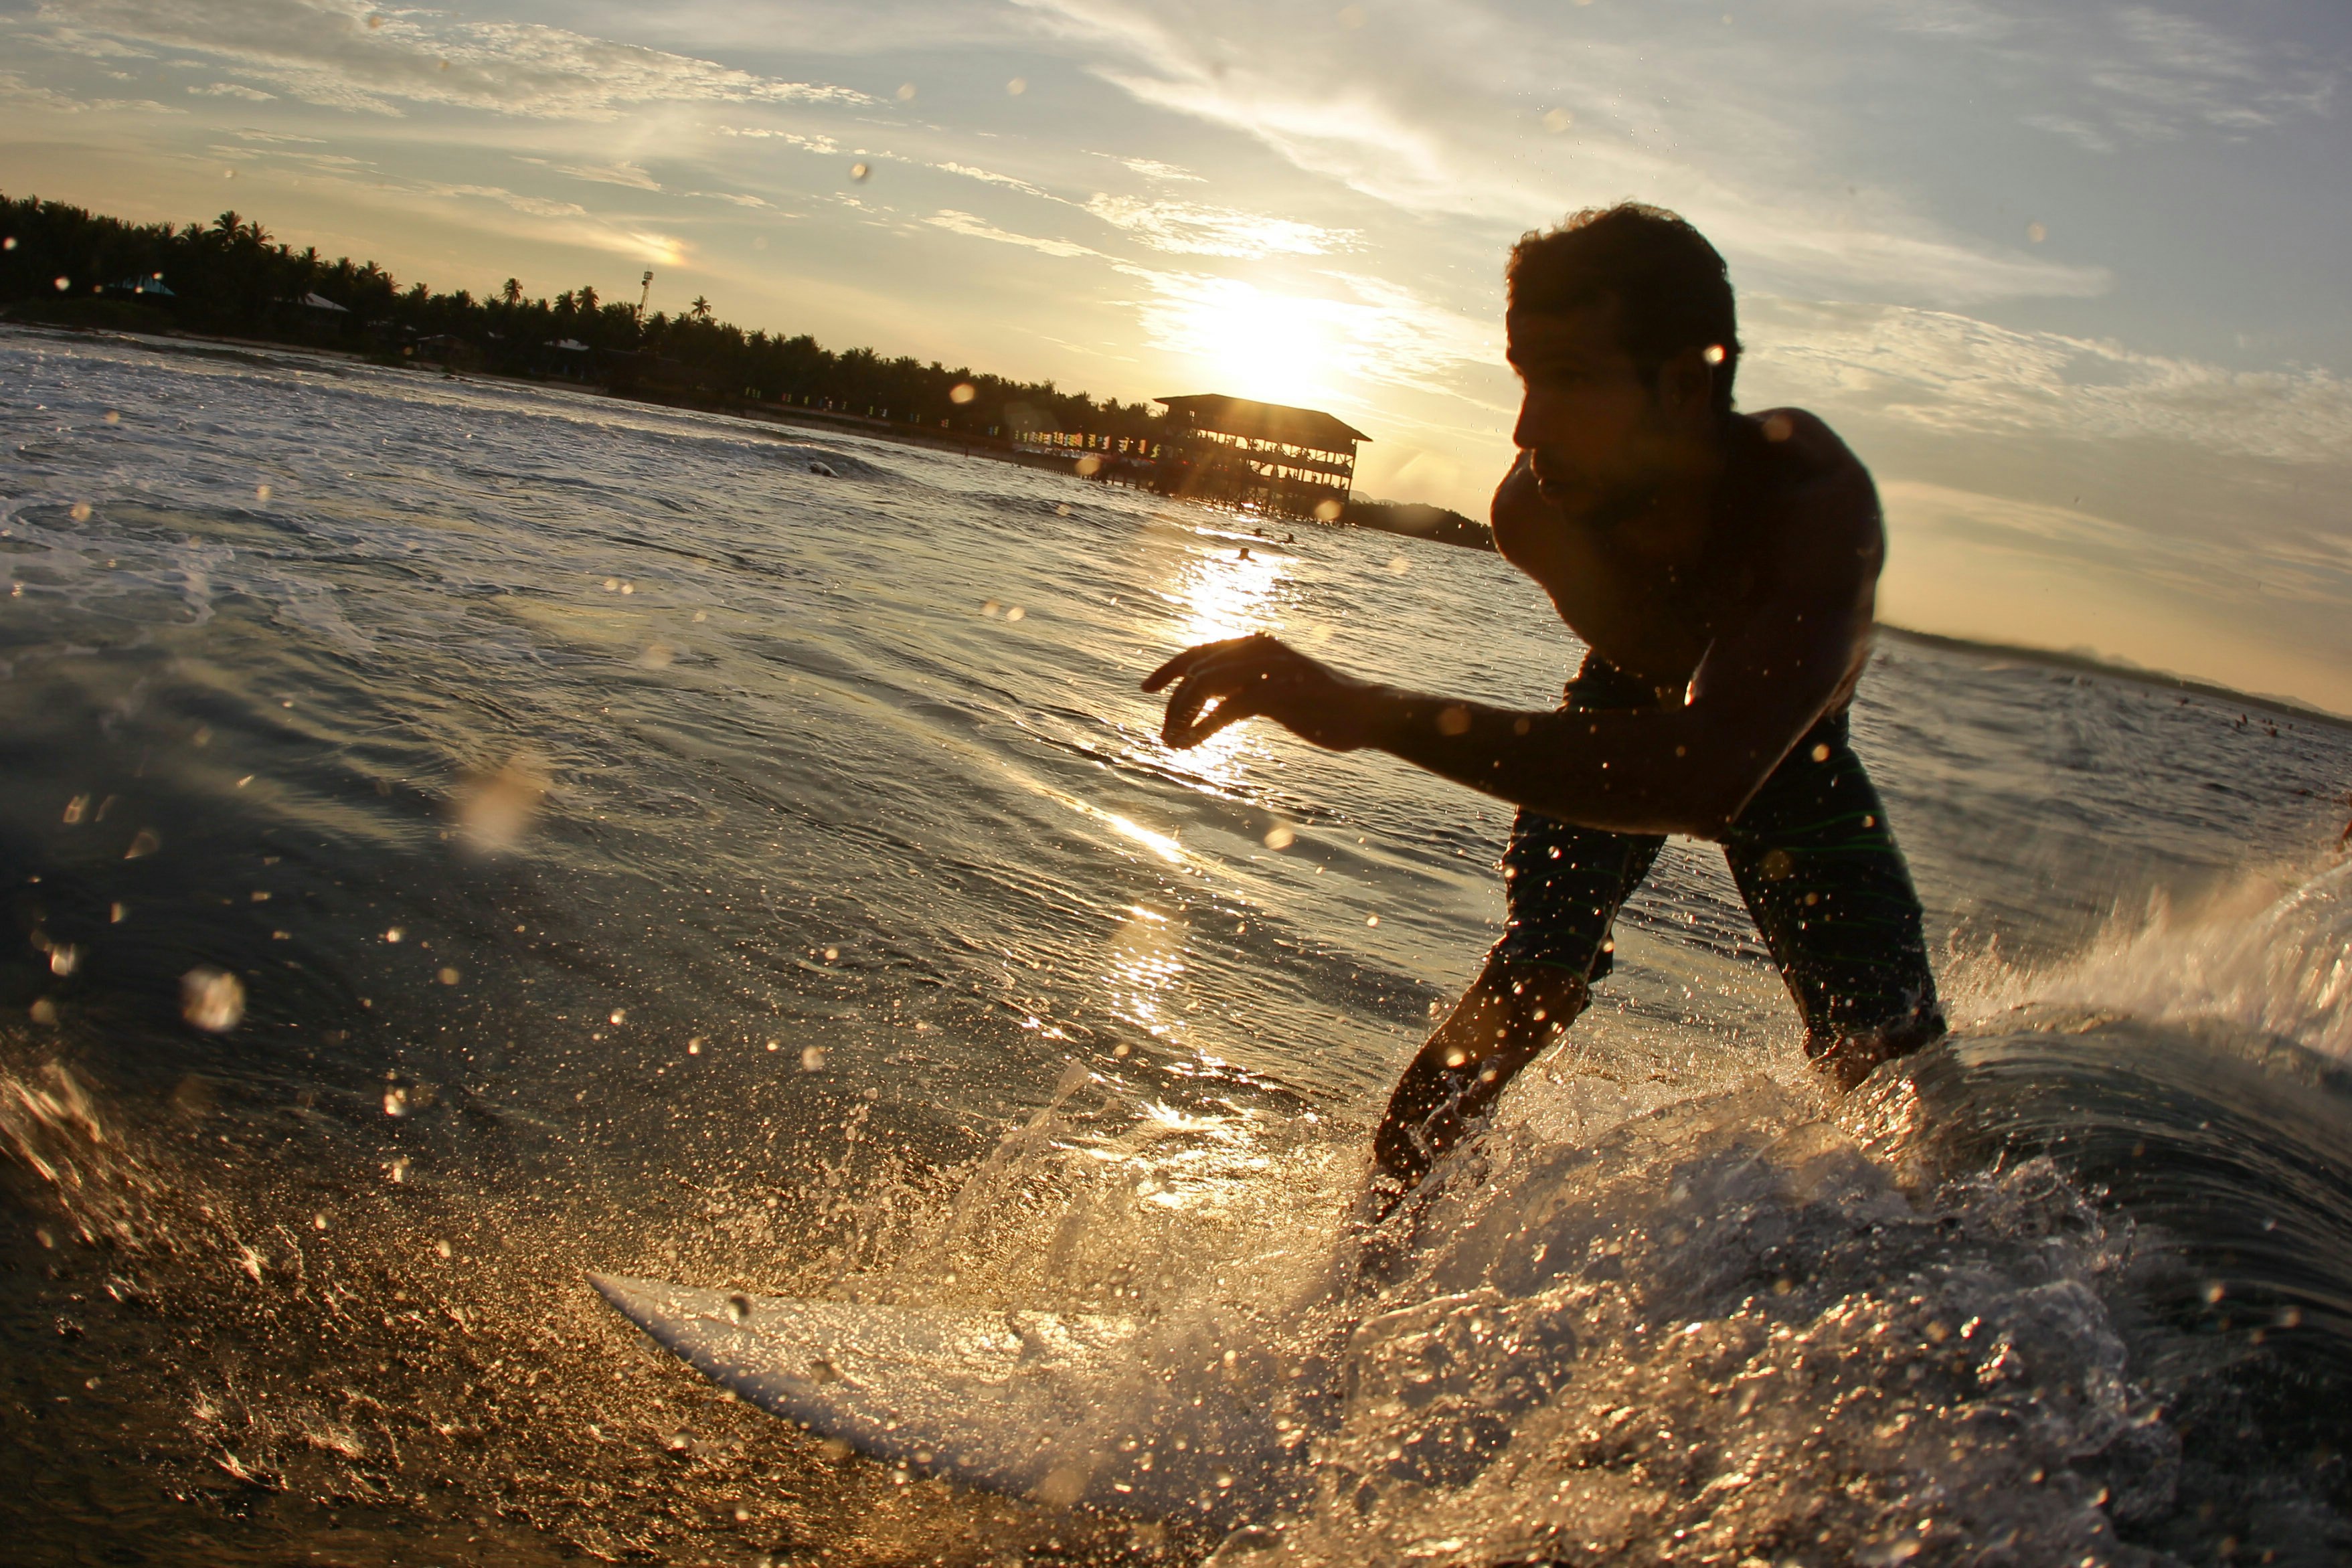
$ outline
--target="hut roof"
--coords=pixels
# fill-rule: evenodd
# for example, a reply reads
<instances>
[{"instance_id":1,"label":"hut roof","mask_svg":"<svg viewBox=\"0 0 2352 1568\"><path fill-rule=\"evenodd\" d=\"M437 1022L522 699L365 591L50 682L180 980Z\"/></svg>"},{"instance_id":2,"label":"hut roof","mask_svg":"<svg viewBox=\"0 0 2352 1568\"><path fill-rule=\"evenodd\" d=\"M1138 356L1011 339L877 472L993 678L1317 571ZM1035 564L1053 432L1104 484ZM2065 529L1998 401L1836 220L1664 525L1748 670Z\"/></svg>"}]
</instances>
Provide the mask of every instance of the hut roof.
<instances>
[{"instance_id":1,"label":"hut roof","mask_svg":"<svg viewBox=\"0 0 2352 1568\"><path fill-rule=\"evenodd\" d=\"M1196 394L1154 399L1168 408L1171 420L1200 430L1327 451L1349 452L1355 444L1371 439L1327 413L1214 394Z\"/></svg>"}]
</instances>

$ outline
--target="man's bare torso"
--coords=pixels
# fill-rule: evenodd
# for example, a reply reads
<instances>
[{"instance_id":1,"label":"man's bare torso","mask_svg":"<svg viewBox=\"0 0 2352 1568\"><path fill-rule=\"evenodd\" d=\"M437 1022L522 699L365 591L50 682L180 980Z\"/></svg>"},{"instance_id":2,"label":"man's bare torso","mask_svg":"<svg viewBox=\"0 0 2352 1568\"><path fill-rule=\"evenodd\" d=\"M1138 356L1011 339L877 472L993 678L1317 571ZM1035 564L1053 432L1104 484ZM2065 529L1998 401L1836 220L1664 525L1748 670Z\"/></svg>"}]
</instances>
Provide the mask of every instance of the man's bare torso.
<instances>
[{"instance_id":1,"label":"man's bare torso","mask_svg":"<svg viewBox=\"0 0 2352 1568\"><path fill-rule=\"evenodd\" d=\"M1724 456L1712 506L1677 531L1639 515L1601 519L1569 518L1543 497L1528 463L1517 465L1496 494L1493 515L1497 544L1505 555L1544 586L1566 624L1604 660L1657 688L1664 702L1678 701L1711 645L1743 622L1793 599L1859 608L1858 626L1866 631L1884 543L1874 497L1861 464L1824 423L1801 411L1778 410L1727 421ZM1829 706L1834 709L1849 698L1867 648L1858 637L1851 666Z\"/></svg>"}]
</instances>

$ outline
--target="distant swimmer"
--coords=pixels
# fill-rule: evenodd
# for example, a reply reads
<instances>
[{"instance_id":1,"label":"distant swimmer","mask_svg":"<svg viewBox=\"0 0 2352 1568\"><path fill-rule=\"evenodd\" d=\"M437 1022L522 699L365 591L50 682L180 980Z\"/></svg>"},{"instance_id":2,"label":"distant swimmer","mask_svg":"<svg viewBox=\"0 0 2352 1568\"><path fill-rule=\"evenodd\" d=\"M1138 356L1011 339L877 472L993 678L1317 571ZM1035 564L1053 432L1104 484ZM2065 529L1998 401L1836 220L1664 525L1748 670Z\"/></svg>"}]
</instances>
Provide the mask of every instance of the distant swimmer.
<instances>
[{"instance_id":1,"label":"distant swimmer","mask_svg":"<svg viewBox=\"0 0 2352 1568\"><path fill-rule=\"evenodd\" d=\"M1664 210L1632 204L1586 211L1516 246L1507 269L1508 360L1523 383L1514 461L1490 512L1497 550L1541 586L1588 651L1558 711L1514 711L1352 678L1265 634L1194 646L1153 671L1143 689L1170 693L1162 739L1186 748L1244 717L1266 716L1328 749L1377 748L1519 808L1505 856L1507 929L1473 983L1403 1074L1373 1141L1384 1207L1417 1183L1515 1074L1578 1015L1612 964L1613 919L1672 832L1717 841L1807 1027L1806 1054L1840 1090L1945 1032L1923 936L1921 907L1879 797L1848 740L1848 709L1869 654L1885 538L1875 487L1864 467L1822 421L1797 409L1735 413L1730 392L1739 353L1732 294L1722 258L1693 227Z\"/></svg>"},{"instance_id":2,"label":"distant swimmer","mask_svg":"<svg viewBox=\"0 0 2352 1568\"><path fill-rule=\"evenodd\" d=\"M1248 546L1244 545L1238 549L1237 560L1249 560L1253 559Z\"/></svg>"}]
</instances>

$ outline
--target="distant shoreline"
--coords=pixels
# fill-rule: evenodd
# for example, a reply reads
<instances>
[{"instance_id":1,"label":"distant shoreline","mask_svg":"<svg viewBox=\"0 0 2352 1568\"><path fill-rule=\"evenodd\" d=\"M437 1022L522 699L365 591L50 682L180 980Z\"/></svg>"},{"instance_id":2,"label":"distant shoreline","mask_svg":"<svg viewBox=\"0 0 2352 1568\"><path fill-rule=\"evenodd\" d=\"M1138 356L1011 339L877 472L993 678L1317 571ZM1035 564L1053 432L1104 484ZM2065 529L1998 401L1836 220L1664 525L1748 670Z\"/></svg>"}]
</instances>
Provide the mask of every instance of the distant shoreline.
<instances>
[{"instance_id":1,"label":"distant shoreline","mask_svg":"<svg viewBox=\"0 0 2352 1568\"><path fill-rule=\"evenodd\" d=\"M612 401L734 417L754 423L820 433L832 432L1075 475L1076 458L1017 451L1005 443L933 434L921 427L832 411L752 404L740 407L712 406L581 385L560 380L509 375L478 370L436 370L425 361L394 361L346 350L180 331L166 335L0 318L4 325L34 331L122 339L144 346L184 344L251 352L307 355L454 379L574 392ZM2088 674L2238 705L2285 716L2352 730L2352 715L2339 715L2292 698L2252 694L2212 683L2079 653L1937 634L1879 622L1877 631L1915 645ZM1417 531L1344 522L1308 526L1411 534ZM1391 503L1370 503L1381 509L1402 509ZM1441 508L1412 506L1412 510L1442 513Z\"/></svg>"},{"instance_id":2,"label":"distant shoreline","mask_svg":"<svg viewBox=\"0 0 2352 1568\"><path fill-rule=\"evenodd\" d=\"M2103 676L2168 691L2195 695L2344 729L2352 729L2352 716L2340 715L2291 698L2251 694L2226 686L2124 663L2111 662L2088 653L2039 648L2028 645L1979 641L1916 631L1881 622L1876 626L1880 632L1914 644L1982 657L2004 659Z\"/></svg>"}]
</instances>

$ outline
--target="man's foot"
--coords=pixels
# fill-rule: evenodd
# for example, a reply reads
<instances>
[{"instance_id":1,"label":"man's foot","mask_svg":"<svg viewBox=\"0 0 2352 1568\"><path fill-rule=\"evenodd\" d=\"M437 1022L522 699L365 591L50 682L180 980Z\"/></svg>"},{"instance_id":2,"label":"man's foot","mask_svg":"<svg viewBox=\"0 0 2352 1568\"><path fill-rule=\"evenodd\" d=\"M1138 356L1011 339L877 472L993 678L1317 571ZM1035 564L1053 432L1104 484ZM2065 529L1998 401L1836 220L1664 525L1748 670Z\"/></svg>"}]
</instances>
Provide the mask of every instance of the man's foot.
<instances>
[{"instance_id":1,"label":"man's foot","mask_svg":"<svg viewBox=\"0 0 2352 1568\"><path fill-rule=\"evenodd\" d=\"M1882 1063L1905 1057L1942 1037L1948 1030L1940 1009L1935 1009L1899 1023L1866 1032L1808 1040L1806 1050L1813 1067L1842 1093L1852 1092Z\"/></svg>"}]
</instances>

